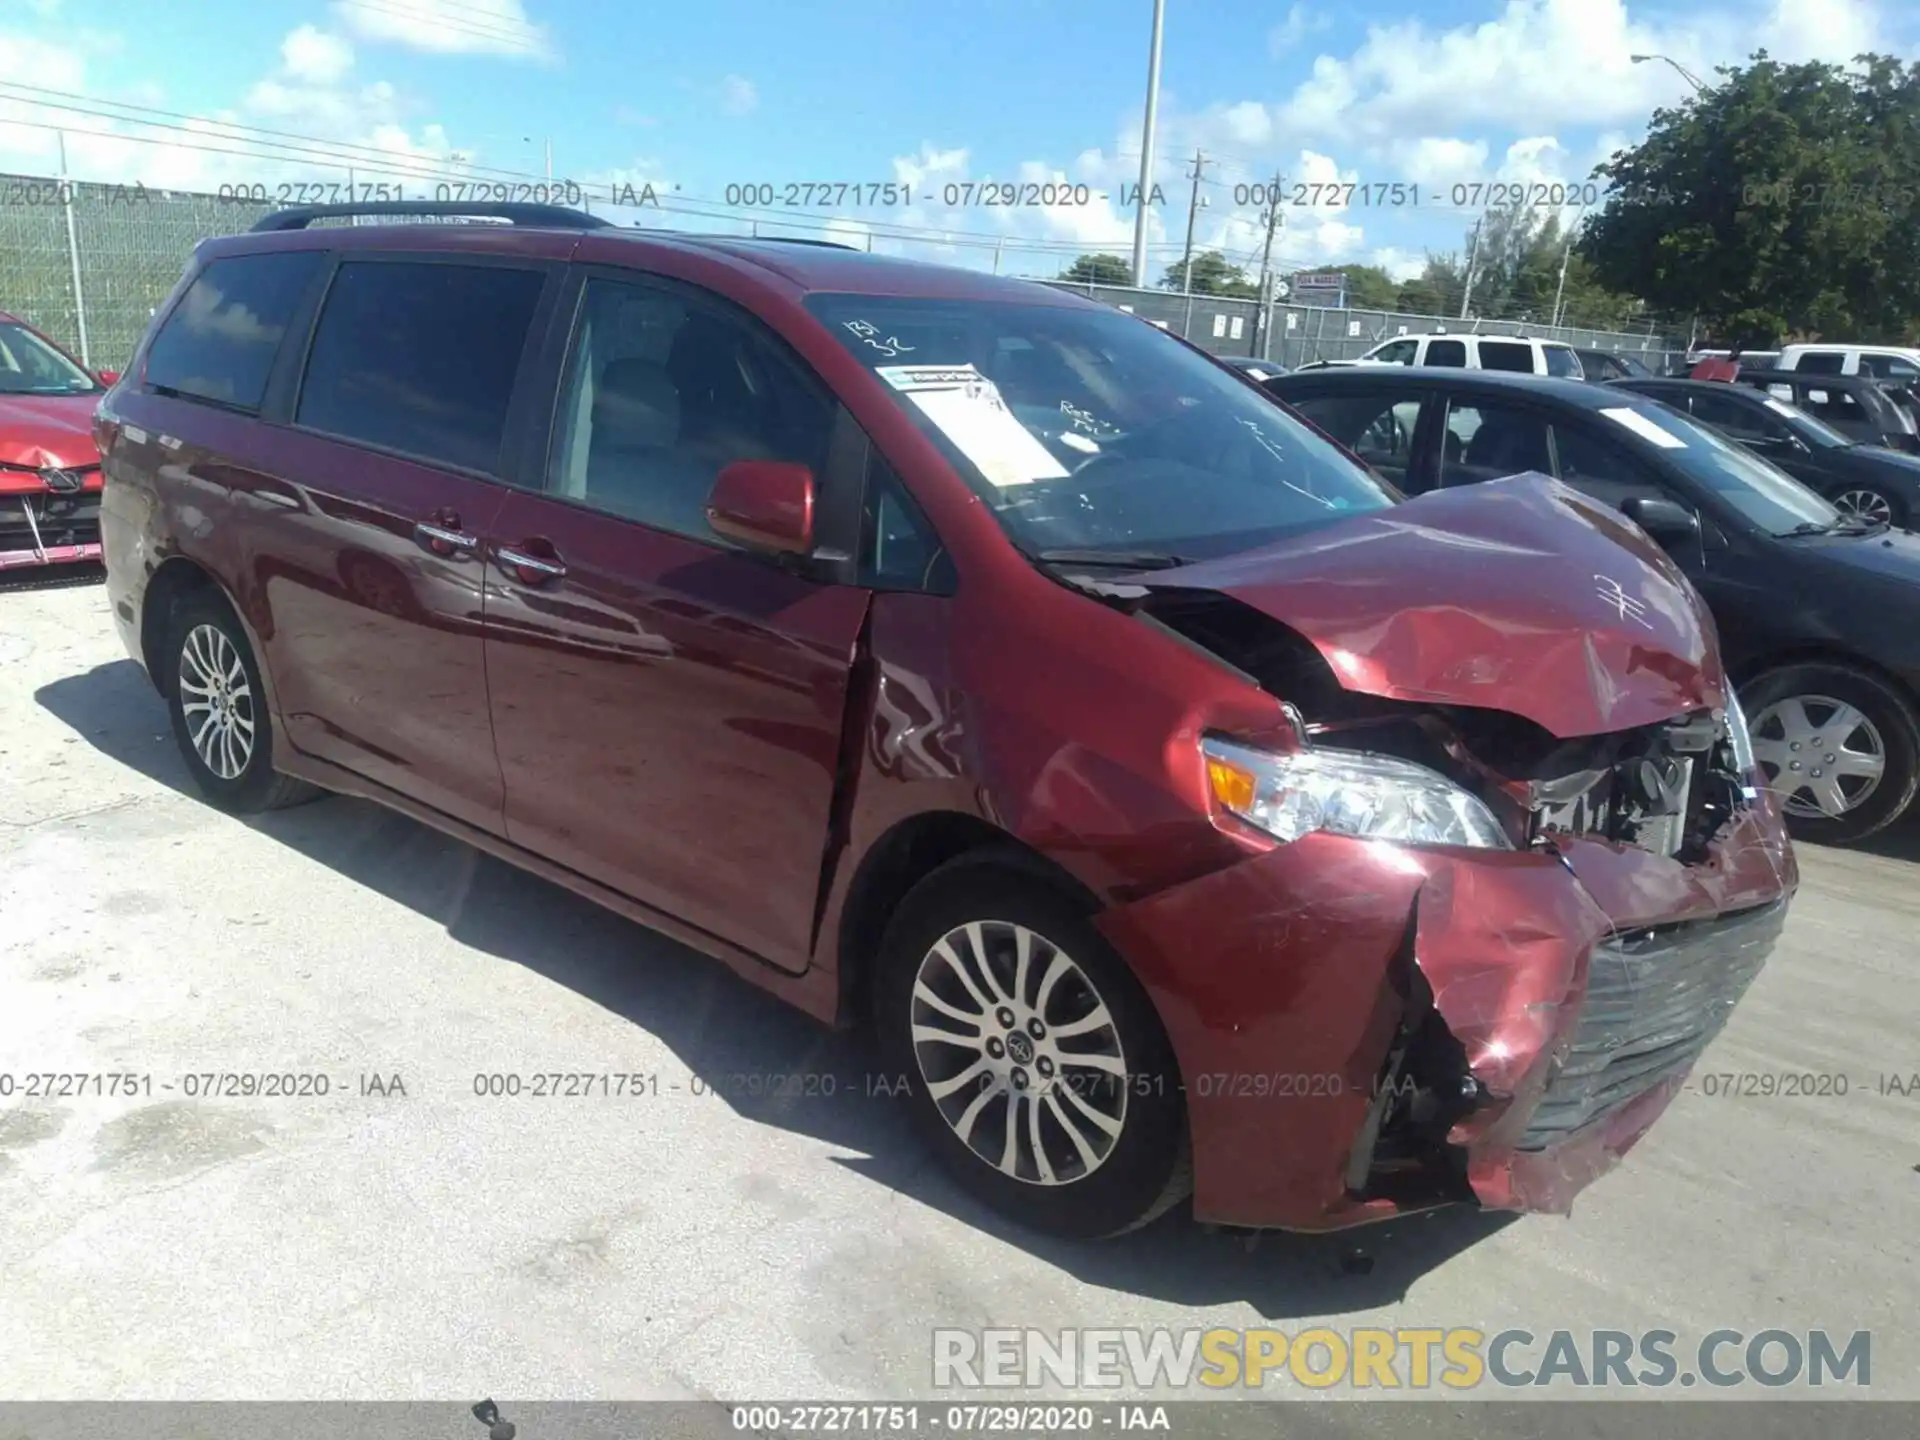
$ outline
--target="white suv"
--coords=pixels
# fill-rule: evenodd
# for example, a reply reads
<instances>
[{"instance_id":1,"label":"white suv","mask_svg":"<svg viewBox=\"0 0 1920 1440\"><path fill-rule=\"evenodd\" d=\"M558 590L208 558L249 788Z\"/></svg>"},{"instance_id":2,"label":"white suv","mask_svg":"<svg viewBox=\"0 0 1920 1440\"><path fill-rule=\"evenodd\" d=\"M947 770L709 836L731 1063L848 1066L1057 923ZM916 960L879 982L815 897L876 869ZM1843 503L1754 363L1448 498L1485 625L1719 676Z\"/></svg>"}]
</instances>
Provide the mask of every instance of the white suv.
<instances>
[{"instance_id":1,"label":"white suv","mask_svg":"<svg viewBox=\"0 0 1920 1440\"><path fill-rule=\"evenodd\" d=\"M1495 370L1582 379L1585 374L1575 350L1568 344L1519 336L1435 333L1399 336L1376 346L1361 357L1360 364L1398 364Z\"/></svg>"},{"instance_id":2,"label":"white suv","mask_svg":"<svg viewBox=\"0 0 1920 1440\"><path fill-rule=\"evenodd\" d=\"M1805 373L1858 375L1910 384L1920 381L1920 350L1905 347L1834 344L1797 344L1784 347L1777 362L1777 368Z\"/></svg>"}]
</instances>

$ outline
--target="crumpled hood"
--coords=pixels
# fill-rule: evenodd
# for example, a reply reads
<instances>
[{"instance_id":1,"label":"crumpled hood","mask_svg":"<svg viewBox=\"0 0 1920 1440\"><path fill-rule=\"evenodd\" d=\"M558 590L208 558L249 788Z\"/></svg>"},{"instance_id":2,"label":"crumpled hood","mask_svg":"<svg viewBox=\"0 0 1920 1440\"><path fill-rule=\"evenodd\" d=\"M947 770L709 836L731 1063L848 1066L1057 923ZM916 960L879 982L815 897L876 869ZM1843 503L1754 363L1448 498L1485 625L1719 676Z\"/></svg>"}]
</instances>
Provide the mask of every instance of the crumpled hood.
<instances>
[{"instance_id":1,"label":"crumpled hood","mask_svg":"<svg viewBox=\"0 0 1920 1440\"><path fill-rule=\"evenodd\" d=\"M1698 595L1656 543L1618 513L1543 475L1531 474L1428 494L1386 509L1352 517L1261 549L1139 576L1135 584L1170 591L1212 590L1229 596L1293 628L1316 646L1344 688L1383 697L1487 708L1524 716L1563 738L1627 730L1724 703L1726 686L1711 618Z\"/></svg>"},{"instance_id":2,"label":"crumpled hood","mask_svg":"<svg viewBox=\"0 0 1920 1440\"><path fill-rule=\"evenodd\" d=\"M0 463L35 468L72 468L99 464L99 457L92 433L92 418L102 396L96 394L37 396L0 395Z\"/></svg>"}]
</instances>

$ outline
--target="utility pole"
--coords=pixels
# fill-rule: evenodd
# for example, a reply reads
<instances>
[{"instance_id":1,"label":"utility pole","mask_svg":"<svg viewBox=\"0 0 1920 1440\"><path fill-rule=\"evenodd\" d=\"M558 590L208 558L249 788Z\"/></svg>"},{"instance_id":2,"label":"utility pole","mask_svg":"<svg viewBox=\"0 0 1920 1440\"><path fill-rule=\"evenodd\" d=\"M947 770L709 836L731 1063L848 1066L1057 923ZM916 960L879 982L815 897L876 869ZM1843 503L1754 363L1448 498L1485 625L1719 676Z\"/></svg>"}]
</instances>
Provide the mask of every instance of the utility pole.
<instances>
[{"instance_id":1,"label":"utility pole","mask_svg":"<svg viewBox=\"0 0 1920 1440\"><path fill-rule=\"evenodd\" d=\"M71 281L74 299L78 344L83 367L92 371L74 211L74 188L69 178L64 130L56 130L60 176L59 188L62 198L69 254Z\"/></svg>"},{"instance_id":2,"label":"utility pole","mask_svg":"<svg viewBox=\"0 0 1920 1440\"><path fill-rule=\"evenodd\" d=\"M1485 216L1483 211L1482 217L1477 221L1472 234L1459 318L1463 320L1467 318L1469 311L1469 305L1474 281L1478 247Z\"/></svg>"},{"instance_id":3,"label":"utility pole","mask_svg":"<svg viewBox=\"0 0 1920 1440\"><path fill-rule=\"evenodd\" d=\"M1191 269L1195 226L1200 200L1199 188L1205 163L1202 152L1196 148L1193 164L1191 194L1182 265L1183 287L1185 294L1185 316L1183 322L1183 338L1191 339L1192 291Z\"/></svg>"},{"instance_id":4,"label":"utility pole","mask_svg":"<svg viewBox=\"0 0 1920 1440\"><path fill-rule=\"evenodd\" d=\"M1569 229L1560 267L1554 304L1550 321L1550 325L1557 327L1561 324L1562 300L1572 245L1575 240L1575 230L1579 222L1579 212L1576 212L1576 218L1573 225Z\"/></svg>"},{"instance_id":5,"label":"utility pole","mask_svg":"<svg viewBox=\"0 0 1920 1440\"><path fill-rule=\"evenodd\" d=\"M549 136L544 143L546 179L550 187L553 179L553 156L552 141Z\"/></svg>"},{"instance_id":6,"label":"utility pole","mask_svg":"<svg viewBox=\"0 0 1920 1440\"><path fill-rule=\"evenodd\" d=\"M1149 74L1146 95L1132 262L1134 287L1146 288L1147 207L1152 181L1155 130L1160 77L1164 14L1164 0L1154 0Z\"/></svg>"},{"instance_id":7,"label":"utility pole","mask_svg":"<svg viewBox=\"0 0 1920 1440\"><path fill-rule=\"evenodd\" d=\"M1285 178L1276 171L1269 185L1265 221L1265 235L1259 284L1256 317L1249 356L1260 355L1259 343L1264 324L1268 317L1271 276L1271 258L1275 234L1282 224L1281 200Z\"/></svg>"}]
</instances>

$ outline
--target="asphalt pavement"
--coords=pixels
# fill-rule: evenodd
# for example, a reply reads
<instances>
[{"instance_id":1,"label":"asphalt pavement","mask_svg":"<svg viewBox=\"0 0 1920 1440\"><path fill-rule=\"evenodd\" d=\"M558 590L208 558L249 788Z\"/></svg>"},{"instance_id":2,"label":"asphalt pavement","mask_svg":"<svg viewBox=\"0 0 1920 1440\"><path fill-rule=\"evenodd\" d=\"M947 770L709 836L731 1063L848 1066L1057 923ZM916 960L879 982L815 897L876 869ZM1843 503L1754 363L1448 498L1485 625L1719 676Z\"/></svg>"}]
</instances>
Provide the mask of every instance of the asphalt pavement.
<instances>
[{"instance_id":1,"label":"asphalt pavement","mask_svg":"<svg viewBox=\"0 0 1920 1440\"><path fill-rule=\"evenodd\" d=\"M17 1399L872 1399L952 1398L932 1388L935 1327L1477 1327L1483 1330L1872 1331L1872 1395L1920 1401L1914 1321L1920 1277L1920 826L1854 853L1801 847L1805 882L1782 945L1705 1061L1704 1072L1846 1076L1846 1095L1688 1094L1568 1218L1447 1213L1335 1238L1211 1232L1178 1215L1117 1243L1068 1245L1019 1233L970 1203L926 1163L858 1038L830 1033L689 951L408 820L337 797L257 819L229 819L193 797L160 701L114 639L100 586L0 589L0 1072L150 1076L132 1093L0 1099L0 1393ZM623 1075L626 1093L555 1099L486 1094L490 1076ZM293 1076L305 1095L206 1098L189 1076L240 1072ZM1339 1433L1428 1433L1428 1421L1385 1406ZM833 1077L781 1088L752 1077Z\"/></svg>"}]
</instances>

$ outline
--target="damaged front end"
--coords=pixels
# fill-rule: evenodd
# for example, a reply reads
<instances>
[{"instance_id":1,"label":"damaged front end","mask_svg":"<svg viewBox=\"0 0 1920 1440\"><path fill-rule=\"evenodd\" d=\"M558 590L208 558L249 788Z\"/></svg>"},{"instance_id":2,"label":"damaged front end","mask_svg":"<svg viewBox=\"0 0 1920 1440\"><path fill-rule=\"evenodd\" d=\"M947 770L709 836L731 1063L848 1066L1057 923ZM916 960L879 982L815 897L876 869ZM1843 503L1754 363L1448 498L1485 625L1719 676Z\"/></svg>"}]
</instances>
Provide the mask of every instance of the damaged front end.
<instances>
[{"instance_id":1,"label":"damaged front end","mask_svg":"<svg viewBox=\"0 0 1920 1440\"><path fill-rule=\"evenodd\" d=\"M1668 633L1630 624L1610 637L1496 607L1441 623L1434 607L1389 608L1334 627L1321 590L1295 566L1285 585L1202 586L1204 566L1153 577L1130 602L1141 619L1215 655L1286 705L1299 752L1390 757L1441 776L1480 803L1502 831L1468 845L1388 844L1359 828L1249 831L1250 860L1111 915L1108 932L1134 948L1158 954L1227 914L1247 917L1212 965L1242 987L1237 1016L1175 1015L1192 1051L1233 1055L1233 1064L1319 1075L1323 1094L1255 1116L1189 1093L1198 1155L1205 1139L1278 1158L1238 1178L1197 1176L1196 1212L1237 1223L1324 1229L1460 1199L1504 1209L1566 1211L1579 1189L1610 1167L1658 1117L1760 969L1779 934L1798 873L1779 818L1755 786L1744 721L1729 698L1696 597L1650 560L1634 575L1617 551L1597 558L1646 592L1672 582L1683 601L1663 605ZM1521 627L1561 691L1529 683L1499 644ZM1569 646L1605 658L1635 659L1597 668L1582 694L1567 693ZM1559 496L1521 495L1543 529ZM1537 536L1507 533L1509 551L1550 553ZM1309 601L1282 620L1277 588Z\"/></svg>"}]
</instances>

